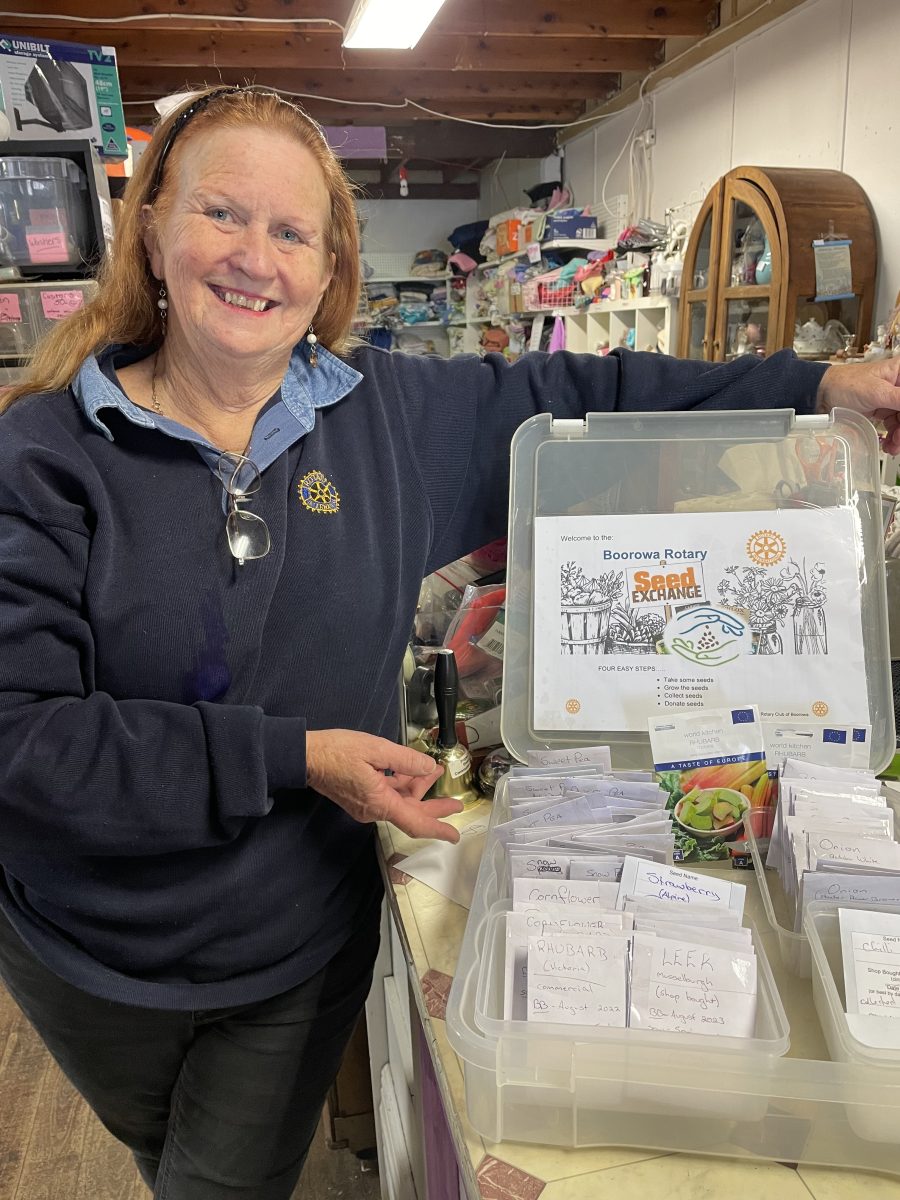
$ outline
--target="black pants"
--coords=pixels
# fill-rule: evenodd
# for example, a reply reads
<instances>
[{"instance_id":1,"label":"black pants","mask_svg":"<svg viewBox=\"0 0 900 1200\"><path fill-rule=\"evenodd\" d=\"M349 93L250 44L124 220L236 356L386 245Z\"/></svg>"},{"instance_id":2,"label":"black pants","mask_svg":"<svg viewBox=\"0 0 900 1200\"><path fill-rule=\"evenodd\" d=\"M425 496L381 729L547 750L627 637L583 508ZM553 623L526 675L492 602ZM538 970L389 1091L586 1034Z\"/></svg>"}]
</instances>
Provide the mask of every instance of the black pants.
<instances>
[{"instance_id":1,"label":"black pants","mask_svg":"<svg viewBox=\"0 0 900 1200\"><path fill-rule=\"evenodd\" d=\"M263 1002L226 1009L180 1012L136 1008L95 998L66 983L41 966L0 913L0 976L63 1070L109 1131L132 1150L142 1177L159 1200L289 1200L301 1172L329 1088L370 987L378 940L377 912L323 970L299 986Z\"/></svg>"}]
</instances>

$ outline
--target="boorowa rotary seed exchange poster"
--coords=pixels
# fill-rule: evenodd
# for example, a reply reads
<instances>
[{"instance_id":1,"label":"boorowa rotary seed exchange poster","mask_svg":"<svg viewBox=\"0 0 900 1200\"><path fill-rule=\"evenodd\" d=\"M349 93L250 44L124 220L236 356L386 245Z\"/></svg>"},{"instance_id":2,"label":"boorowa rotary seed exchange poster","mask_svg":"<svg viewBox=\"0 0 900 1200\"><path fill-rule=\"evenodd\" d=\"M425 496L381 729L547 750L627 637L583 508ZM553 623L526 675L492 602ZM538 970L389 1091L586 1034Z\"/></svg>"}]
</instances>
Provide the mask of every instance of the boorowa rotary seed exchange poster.
<instances>
[{"instance_id":1,"label":"boorowa rotary seed exchange poster","mask_svg":"<svg viewBox=\"0 0 900 1200\"><path fill-rule=\"evenodd\" d=\"M546 517L535 519L534 592L534 728L552 730L646 730L647 717L670 708L717 707L739 702L758 704L763 719L829 718L837 722L858 720L868 710L857 559L858 519L850 508L640 516Z\"/></svg>"}]
</instances>

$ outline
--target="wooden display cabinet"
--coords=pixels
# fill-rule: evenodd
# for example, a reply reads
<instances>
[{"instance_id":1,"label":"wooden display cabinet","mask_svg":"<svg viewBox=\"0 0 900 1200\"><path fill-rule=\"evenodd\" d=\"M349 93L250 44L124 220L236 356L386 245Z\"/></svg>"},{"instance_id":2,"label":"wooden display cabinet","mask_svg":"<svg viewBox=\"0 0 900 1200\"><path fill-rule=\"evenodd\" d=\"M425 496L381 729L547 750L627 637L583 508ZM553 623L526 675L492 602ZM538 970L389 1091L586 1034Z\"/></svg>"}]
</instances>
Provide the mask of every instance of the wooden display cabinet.
<instances>
[{"instance_id":1,"label":"wooden display cabinet","mask_svg":"<svg viewBox=\"0 0 900 1200\"><path fill-rule=\"evenodd\" d=\"M795 344L795 327L813 319L824 329L830 320L842 323L860 347L870 338L877 262L874 222L866 194L852 178L838 171L797 168L763 168L744 166L733 169L714 185L701 207L686 250L680 311L679 357L725 362L745 353L763 356ZM845 236L851 240L852 296L846 299L816 300L814 239ZM821 352L808 350L809 357L828 357Z\"/></svg>"}]
</instances>

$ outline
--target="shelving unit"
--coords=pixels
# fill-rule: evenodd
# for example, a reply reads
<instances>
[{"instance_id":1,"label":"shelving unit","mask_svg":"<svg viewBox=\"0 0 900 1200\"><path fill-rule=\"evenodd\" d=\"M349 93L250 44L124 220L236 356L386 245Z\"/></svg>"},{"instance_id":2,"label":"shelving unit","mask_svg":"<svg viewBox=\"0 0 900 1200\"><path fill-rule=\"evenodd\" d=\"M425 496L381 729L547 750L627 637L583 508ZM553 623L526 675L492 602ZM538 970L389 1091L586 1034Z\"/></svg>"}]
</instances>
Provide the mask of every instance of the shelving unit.
<instances>
[{"instance_id":1,"label":"shelving unit","mask_svg":"<svg viewBox=\"0 0 900 1200\"><path fill-rule=\"evenodd\" d=\"M550 241L539 243L541 254L549 252L566 250L601 251L615 249L616 244L615 240L603 239L555 239ZM529 257L527 249L523 249L513 254L504 256L497 259L485 261L475 269L479 270L503 266Z\"/></svg>"},{"instance_id":2,"label":"shelving unit","mask_svg":"<svg viewBox=\"0 0 900 1200\"><path fill-rule=\"evenodd\" d=\"M625 301L607 301L601 302L584 311L563 312L566 328L566 348L577 352L597 353L599 347L606 344L611 350L624 345L629 331L634 330L634 349L639 351L652 350L672 354L675 348L678 299L661 296L651 296Z\"/></svg>"},{"instance_id":3,"label":"shelving unit","mask_svg":"<svg viewBox=\"0 0 900 1200\"><path fill-rule=\"evenodd\" d=\"M444 282L447 276L443 275L438 277L408 276L375 276L363 280L364 286L382 283L396 284L401 283L436 284Z\"/></svg>"},{"instance_id":4,"label":"shelving unit","mask_svg":"<svg viewBox=\"0 0 900 1200\"><path fill-rule=\"evenodd\" d=\"M410 274L411 256L404 254L371 252L362 255L362 261L373 269L374 274L362 280L363 288L380 284L425 286L429 288L446 285L447 276L414 276ZM438 319L407 323L392 331L395 338L422 329L437 329L446 330L446 324ZM437 353L450 353L449 337L445 339L443 335L434 338ZM358 315L354 322L358 331L371 323L365 315Z\"/></svg>"},{"instance_id":5,"label":"shelving unit","mask_svg":"<svg viewBox=\"0 0 900 1200\"><path fill-rule=\"evenodd\" d=\"M577 352L598 353L602 347L612 349L628 344L629 331L633 330L634 349L675 353L678 301L665 296L652 296L623 301L600 301L587 309L565 308L497 311L490 315L481 310L482 302L476 295L485 272L527 259L527 252L523 251L479 264L465 280L465 317L455 317L445 324L439 321L416 322L405 326L399 332L439 327L446 330L449 354L479 353L483 328L495 322L506 324L527 322L542 316L548 319L563 316L566 326L567 348ZM605 239L559 239L541 244L542 253L558 250L591 251L613 249L615 243ZM444 282L449 290L454 280L459 286L464 277L448 275L441 280L427 280L402 274L388 275L380 272L365 283Z\"/></svg>"}]
</instances>

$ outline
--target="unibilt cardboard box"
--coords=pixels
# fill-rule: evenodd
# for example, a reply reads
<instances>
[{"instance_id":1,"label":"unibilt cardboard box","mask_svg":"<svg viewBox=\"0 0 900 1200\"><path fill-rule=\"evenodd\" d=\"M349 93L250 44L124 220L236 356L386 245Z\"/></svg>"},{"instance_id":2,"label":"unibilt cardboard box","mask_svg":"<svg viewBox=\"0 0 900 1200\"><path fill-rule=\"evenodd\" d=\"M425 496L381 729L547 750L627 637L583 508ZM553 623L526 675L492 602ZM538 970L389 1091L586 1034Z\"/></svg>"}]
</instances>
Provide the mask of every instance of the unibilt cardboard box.
<instances>
[{"instance_id":1,"label":"unibilt cardboard box","mask_svg":"<svg viewBox=\"0 0 900 1200\"><path fill-rule=\"evenodd\" d=\"M119 161L127 156L125 125L114 49L0 34L0 105L9 123L9 139L88 139L104 161Z\"/></svg>"}]
</instances>

